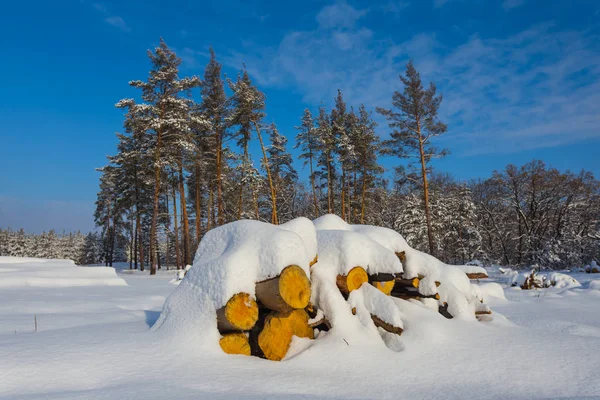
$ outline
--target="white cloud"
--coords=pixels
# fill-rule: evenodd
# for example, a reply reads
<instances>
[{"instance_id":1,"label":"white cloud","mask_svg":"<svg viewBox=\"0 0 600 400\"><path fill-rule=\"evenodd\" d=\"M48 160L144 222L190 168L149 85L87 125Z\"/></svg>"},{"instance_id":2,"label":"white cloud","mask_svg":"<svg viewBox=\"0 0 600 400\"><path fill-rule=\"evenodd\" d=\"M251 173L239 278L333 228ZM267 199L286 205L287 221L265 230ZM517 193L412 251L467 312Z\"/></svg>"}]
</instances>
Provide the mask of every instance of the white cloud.
<instances>
[{"instance_id":1,"label":"white cloud","mask_svg":"<svg viewBox=\"0 0 600 400\"><path fill-rule=\"evenodd\" d=\"M358 20L368 12L368 10L359 10L349 5L344 1L337 2L339 3L326 6L317 14L316 19L320 26L325 29L338 27L349 28L354 26Z\"/></svg>"},{"instance_id":2,"label":"white cloud","mask_svg":"<svg viewBox=\"0 0 600 400\"><path fill-rule=\"evenodd\" d=\"M131 29L127 24L123 18L119 16L112 16L105 18L105 22L112 26L116 27L125 32L129 32L132 30Z\"/></svg>"}]
</instances>

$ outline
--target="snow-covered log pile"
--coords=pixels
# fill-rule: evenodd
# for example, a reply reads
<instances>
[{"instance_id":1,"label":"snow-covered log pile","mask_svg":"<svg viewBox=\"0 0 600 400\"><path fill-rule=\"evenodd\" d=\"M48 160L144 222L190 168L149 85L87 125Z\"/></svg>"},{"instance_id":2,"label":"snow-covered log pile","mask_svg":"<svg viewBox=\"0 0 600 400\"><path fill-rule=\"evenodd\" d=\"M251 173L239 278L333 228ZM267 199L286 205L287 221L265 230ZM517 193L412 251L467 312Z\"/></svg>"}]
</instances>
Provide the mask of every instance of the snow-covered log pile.
<instances>
[{"instance_id":1,"label":"snow-covered log pile","mask_svg":"<svg viewBox=\"0 0 600 400\"><path fill-rule=\"evenodd\" d=\"M474 319L478 315L491 313L464 272L410 247L399 233L389 229L362 225L350 225L334 215L326 215L313 222L305 218L299 218L278 226L256 221L238 221L211 230L202 239L192 267L166 302L161 316L153 329L168 333L195 337L206 343L219 342L223 351L232 354L254 355L272 360L284 360L295 342L292 337L302 338L299 347L304 348L310 343L307 339L328 337L358 343L376 340L394 349L399 348L398 339L405 327L402 311L402 301L422 302L424 313L431 309L449 318Z\"/></svg>"},{"instance_id":2,"label":"snow-covered log pile","mask_svg":"<svg viewBox=\"0 0 600 400\"><path fill-rule=\"evenodd\" d=\"M568 275L556 272L546 273L539 273L534 269L530 270L532 271L520 273L514 273L510 275L510 286L517 286L524 290L529 290L554 287L558 289L567 289L581 286L581 284L574 278Z\"/></svg>"},{"instance_id":3,"label":"snow-covered log pile","mask_svg":"<svg viewBox=\"0 0 600 400\"><path fill-rule=\"evenodd\" d=\"M592 261L590 265L586 265L584 268L586 273L600 273L600 265L599 267L597 263L594 259L594 261Z\"/></svg>"}]
</instances>

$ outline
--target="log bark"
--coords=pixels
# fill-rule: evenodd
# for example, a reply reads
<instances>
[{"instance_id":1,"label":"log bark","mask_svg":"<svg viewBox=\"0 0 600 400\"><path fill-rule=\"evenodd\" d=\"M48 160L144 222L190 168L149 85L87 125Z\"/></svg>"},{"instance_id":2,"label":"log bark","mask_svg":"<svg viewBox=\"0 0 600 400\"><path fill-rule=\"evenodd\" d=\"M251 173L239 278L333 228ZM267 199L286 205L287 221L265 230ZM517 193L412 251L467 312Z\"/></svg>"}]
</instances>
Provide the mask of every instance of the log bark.
<instances>
[{"instance_id":1,"label":"log bark","mask_svg":"<svg viewBox=\"0 0 600 400\"><path fill-rule=\"evenodd\" d=\"M488 275L483 273L466 273L467 277L472 280L479 279L484 279L488 278Z\"/></svg>"},{"instance_id":2,"label":"log bark","mask_svg":"<svg viewBox=\"0 0 600 400\"><path fill-rule=\"evenodd\" d=\"M229 334L225 334L219 341L220 346L225 353L230 354L237 354L251 356L251 350L248 338L246 334L242 333L231 333Z\"/></svg>"},{"instance_id":3,"label":"log bark","mask_svg":"<svg viewBox=\"0 0 600 400\"><path fill-rule=\"evenodd\" d=\"M453 317L448 311L448 305L445 301L444 304L439 306L438 310L440 314L442 314L445 318L450 319L454 318Z\"/></svg>"},{"instance_id":4,"label":"log bark","mask_svg":"<svg viewBox=\"0 0 600 400\"><path fill-rule=\"evenodd\" d=\"M256 296L263 306L271 310L284 312L307 307L311 294L310 281L303 270L298 266L293 265L285 268L279 276L256 284Z\"/></svg>"},{"instance_id":5,"label":"log bark","mask_svg":"<svg viewBox=\"0 0 600 400\"><path fill-rule=\"evenodd\" d=\"M397 279L399 274L385 273L376 273L378 274L369 275L369 282L377 281L381 282L393 280Z\"/></svg>"},{"instance_id":6,"label":"log bark","mask_svg":"<svg viewBox=\"0 0 600 400\"><path fill-rule=\"evenodd\" d=\"M226 305L217 310L217 325L220 332L223 333L235 331L246 331L251 329L256 323L258 319L258 306L255 300L251 298L249 294L245 293L238 293L231 297Z\"/></svg>"},{"instance_id":7,"label":"log bark","mask_svg":"<svg viewBox=\"0 0 600 400\"><path fill-rule=\"evenodd\" d=\"M406 255L405 251L400 251L402 252L397 252L395 253L396 255L402 263L405 263L406 261Z\"/></svg>"},{"instance_id":8,"label":"log bark","mask_svg":"<svg viewBox=\"0 0 600 400\"><path fill-rule=\"evenodd\" d=\"M293 336L314 339L314 332L308 323L308 315L304 310L298 309L292 311L283 313L279 312L272 312L266 315L264 319L260 324L260 331L254 329L251 333L250 345L258 348L252 349L252 354L258 355L270 360L279 361L284 358L288 351Z\"/></svg>"},{"instance_id":9,"label":"log bark","mask_svg":"<svg viewBox=\"0 0 600 400\"><path fill-rule=\"evenodd\" d=\"M420 282L419 278L408 279L404 279L398 278L395 281L395 287L398 288L404 287L411 288L418 288L420 283Z\"/></svg>"},{"instance_id":10,"label":"log bark","mask_svg":"<svg viewBox=\"0 0 600 400\"><path fill-rule=\"evenodd\" d=\"M402 334L403 330L402 328L394 326L395 325L390 324L376 316L376 315L371 314L371 318L376 326L381 328L388 332L400 335Z\"/></svg>"},{"instance_id":11,"label":"log bark","mask_svg":"<svg viewBox=\"0 0 600 400\"><path fill-rule=\"evenodd\" d=\"M364 283L368 282L368 276L365 270L362 267L358 266L351 269L347 275L337 275L336 283L342 294L347 295L352 291L358 289Z\"/></svg>"}]
</instances>

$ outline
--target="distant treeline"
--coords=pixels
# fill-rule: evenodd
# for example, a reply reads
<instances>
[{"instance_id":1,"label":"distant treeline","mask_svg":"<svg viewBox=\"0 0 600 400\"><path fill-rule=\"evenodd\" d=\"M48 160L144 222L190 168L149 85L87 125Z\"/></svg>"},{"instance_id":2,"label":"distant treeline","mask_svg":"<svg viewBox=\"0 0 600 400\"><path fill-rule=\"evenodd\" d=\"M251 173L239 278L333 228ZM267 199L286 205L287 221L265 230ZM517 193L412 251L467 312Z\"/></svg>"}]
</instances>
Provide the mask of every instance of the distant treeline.
<instances>
[{"instance_id":1,"label":"distant treeline","mask_svg":"<svg viewBox=\"0 0 600 400\"><path fill-rule=\"evenodd\" d=\"M103 263L107 261L103 237L98 233L93 232L86 234L80 232L56 234L53 230L39 234L27 234L23 229L16 231L9 229L0 229L0 256L27 257L54 259L69 259L80 265L86 265ZM114 261L127 261L126 242L121 242L115 247L119 250L114 254Z\"/></svg>"}]
</instances>

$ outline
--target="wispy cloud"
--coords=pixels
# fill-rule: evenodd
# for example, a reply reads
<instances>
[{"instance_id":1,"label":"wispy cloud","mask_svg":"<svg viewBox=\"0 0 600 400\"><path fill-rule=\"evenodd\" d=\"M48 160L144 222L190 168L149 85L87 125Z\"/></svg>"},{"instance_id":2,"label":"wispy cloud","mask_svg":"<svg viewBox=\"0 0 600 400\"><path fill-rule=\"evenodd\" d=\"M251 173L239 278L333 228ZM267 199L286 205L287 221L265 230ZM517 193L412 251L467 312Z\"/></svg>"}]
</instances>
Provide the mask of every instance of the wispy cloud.
<instances>
[{"instance_id":1,"label":"wispy cloud","mask_svg":"<svg viewBox=\"0 0 600 400\"><path fill-rule=\"evenodd\" d=\"M104 21L110 25L111 25L120 29L125 32L129 32L132 30L131 29L127 24L123 18L119 16L112 16L105 18L105 20Z\"/></svg>"},{"instance_id":2,"label":"wispy cloud","mask_svg":"<svg viewBox=\"0 0 600 400\"><path fill-rule=\"evenodd\" d=\"M116 15L112 15L109 11L105 4L98 2L88 3L84 0L80 0L82 4L88 4L92 8L98 13L102 15L104 22L125 32L131 32L131 28L126 22L123 17Z\"/></svg>"},{"instance_id":3,"label":"wispy cloud","mask_svg":"<svg viewBox=\"0 0 600 400\"><path fill-rule=\"evenodd\" d=\"M412 57L426 82L433 79L444 96L441 114L451 128L446 140L461 143L473 153L512 152L528 149L561 145L599 137L600 114L597 106L600 102L600 53L595 45L600 38L590 32L557 30L552 24L539 25L506 37L484 38L474 35L457 47L449 48L433 34L423 33L398 43L389 38L378 37L368 28L357 23L363 13L343 2L321 9L319 25L315 30L293 31L284 36L277 47L264 47L244 42L244 50L219 57L228 65L239 67L245 62L250 73L259 84L265 86L292 87L303 95L304 101L317 105L322 101L331 101L337 88L341 89L352 104L363 102L369 107L390 105L392 91L400 88L398 74L403 72L406 62ZM331 15L328 7L344 7L347 18L327 19L323 15Z\"/></svg>"},{"instance_id":4,"label":"wispy cloud","mask_svg":"<svg viewBox=\"0 0 600 400\"><path fill-rule=\"evenodd\" d=\"M319 24L322 28L334 28L338 27L349 28L354 26L358 20L368 12L368 10L360 10L351 6L344 1L340 1L336 3L325 7L317 14L316 19Z\"/></svg>"},{"instance_id":5,"label":"wispy cloud","mask_svg":"<svg viewBox=\"0 0 600 400\"><path fill-rule=\"evenodd\" d=\"M524 0L504 0L502 4L502 8L506 11L522 6L524 4Z\"/></svg>"}]
</instances>

